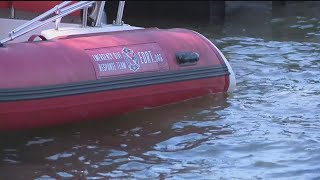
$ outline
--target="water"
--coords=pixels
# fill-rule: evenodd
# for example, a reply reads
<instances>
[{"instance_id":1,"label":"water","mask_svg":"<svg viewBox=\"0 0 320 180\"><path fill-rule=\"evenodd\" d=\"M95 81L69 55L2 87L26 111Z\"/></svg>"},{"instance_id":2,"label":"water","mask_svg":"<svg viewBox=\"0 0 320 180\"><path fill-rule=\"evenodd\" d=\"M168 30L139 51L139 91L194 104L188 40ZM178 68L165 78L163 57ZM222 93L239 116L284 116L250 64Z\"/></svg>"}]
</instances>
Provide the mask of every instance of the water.
<instances>
[{"instance_id":1,"label":"water","mask_svg":"<svg viewBox=\"0 0 320 180\"><path fill-rule=\"evenodd\" d=\"M230 62L236 74L238 89L232 94L217 94L159 108L130 113L103 121L89 122L73 125L14 133L0 134L0 179L160 179L320 179L320 37L320 2L290 2L286 7L270 10L267 5L262 11L243 8L229 13L223 26L191 24L181 25L201 32L215 42ZM168 27L164 21L160 26Z\"/></svg>"}]
</instances>

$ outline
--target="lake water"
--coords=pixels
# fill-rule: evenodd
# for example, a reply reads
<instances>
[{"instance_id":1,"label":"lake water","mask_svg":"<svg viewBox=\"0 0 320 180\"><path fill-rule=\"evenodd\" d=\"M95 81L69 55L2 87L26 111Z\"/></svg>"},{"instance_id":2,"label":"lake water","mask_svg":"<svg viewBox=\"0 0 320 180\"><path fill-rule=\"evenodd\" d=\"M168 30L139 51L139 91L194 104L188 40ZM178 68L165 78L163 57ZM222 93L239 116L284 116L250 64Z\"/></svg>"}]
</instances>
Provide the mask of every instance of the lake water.
<instances>
[{"instance_id":1,"label":"lake water","mask_svg":"<svg viewBox=\"0 0 320 180\"><path fill-rule=\"evenodd\" d=\"M231 94L216 94L158 108L129 113L124 115L103 120L59 127L12 133L2 133L0 137L0 179L148 179L296 179L320 179L320 6L320 2L289 2L286 6L272 9L267 5L255 9L243 7L233 10L227 14L224 25L213 25L193 23L172 25L176 22L145 22L145 26L174 27L184 27L196 30L208 37L221 49L235 71L237 82L237 90Z\"/></svg>"}]
</instances>

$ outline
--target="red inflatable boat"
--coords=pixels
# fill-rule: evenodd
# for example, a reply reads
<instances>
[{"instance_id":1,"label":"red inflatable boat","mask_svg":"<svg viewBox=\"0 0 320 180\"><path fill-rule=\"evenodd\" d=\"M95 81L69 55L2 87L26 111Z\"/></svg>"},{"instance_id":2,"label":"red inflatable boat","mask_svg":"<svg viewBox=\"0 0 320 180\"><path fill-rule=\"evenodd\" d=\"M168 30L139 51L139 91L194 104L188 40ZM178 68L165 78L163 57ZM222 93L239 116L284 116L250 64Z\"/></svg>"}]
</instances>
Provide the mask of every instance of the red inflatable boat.
<instances>
[{"instance_id":1,"label":"red inflatable boat","mask_svg":"<svg viewBox=\"0 0 320 180\"><path fill-rule=\"evenodd\" d=\"M4 131L48 126L106 117L149 107L155 107L213 93L232 91L235 87L235 77L228 62L216 46L203 36L193 31L182 29L169 29L165 30L156 28L144 29L123 24L121 20L123 11L124 2L120 2L117 20L112 24L104 25L98 22L101 15L98 10L96 26L74 28L43 31L41 35L31 36L28 41L8 44L6 42L18 36L18 32L11 31L10 37L1 41L0 54L0 131ZM96 2L85 4L86 1L78 3L84 5L78 8L84 9ZM104 4L100 2L95 8L101 9ZM36 37L41 37L41 41L34 41ZM61 12L73 13L62 9ZM41 21L46 25L46 21Z\"/></svg>"}]
</instances>

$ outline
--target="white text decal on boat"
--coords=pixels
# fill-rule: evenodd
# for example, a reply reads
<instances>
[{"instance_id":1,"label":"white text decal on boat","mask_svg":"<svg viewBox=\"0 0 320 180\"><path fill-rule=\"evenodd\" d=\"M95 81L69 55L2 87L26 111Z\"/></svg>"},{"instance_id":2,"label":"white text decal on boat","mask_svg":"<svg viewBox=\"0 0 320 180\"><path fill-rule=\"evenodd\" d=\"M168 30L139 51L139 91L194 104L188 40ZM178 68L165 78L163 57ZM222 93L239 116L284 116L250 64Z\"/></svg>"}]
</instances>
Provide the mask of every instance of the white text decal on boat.
<instances>
[{"instance_id":1,"label":"white text decal on boat","mask_svg":"<svg viewBox=\"0 0 320 180\"><path fill-rule=\"evenodd\" d=\"M161 49L157 43L147 43L149 44L144 44L125 46L119 46L115 47L86 50L90 57L95 67L96 72L98 78L100 77L114 75L119 75L133 73L137 72L158 71L168 70L169 69L166 58Z\"/></svg>"}]
</instances>

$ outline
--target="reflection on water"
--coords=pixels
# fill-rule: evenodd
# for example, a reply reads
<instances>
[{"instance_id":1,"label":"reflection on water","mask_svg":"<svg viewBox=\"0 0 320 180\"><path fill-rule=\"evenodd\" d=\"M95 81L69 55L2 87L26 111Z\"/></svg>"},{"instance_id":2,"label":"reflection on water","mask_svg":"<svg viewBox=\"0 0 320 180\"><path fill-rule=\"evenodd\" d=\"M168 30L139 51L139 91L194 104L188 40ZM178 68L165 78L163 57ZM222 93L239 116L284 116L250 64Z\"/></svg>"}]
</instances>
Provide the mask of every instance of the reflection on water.
<instances>
[{"instance_id":1,"label":"reflection on water","mask_svg":"<svg viewBox=\"0 0 320 180\"><path fill-rule=\"evenodd\" d=\"M161 158L161 154L166 152L177 153L181 154L181 151L189 151L206 141L215 139L225 135L232 134L232 129L218 121L222 118L216 112L229 107L229 103L225 101L227 94L217 94L209 96L195 99L177 104L169 105L164 107L136 112L113 118L106 121L90 122L62 127L44 129L24 132L20 134L14 133L8 134L1 138L1 146L2 150L0 158L2 159L1 166L2 172L2 176L6 177L19 170L23 174L35 178L48 176L57 178L66 176L95 178L100 177L138 177L142 176L149 177L156 177L162 174L162 171L173 171L173 167L177 166L177 161L168 161ZM193 166L189 159L186 164L191 163L189 169ZM194 164L194 170L200 165ZM23 165L25 169L18 169Z\"/></svg>"},{"instance_id":2,"label":"reflection on water","mask_svg":"<svg viewBox=\"0 0 320 180\"><path fill-rule=\"evenodd\" d=\"M230 62L236 74L238 88L232 95L217 94L159 108L140 111L105 120L31 131L1 134L0 141L0 179L59 179L63 178L102 179L106 178L111 179L136 178L143 179L283 179L320 179L320 173L320 84L320 23L319 2L311 2L299 3L289 2L286 7L258 12L245 9L229 12L224 26L200 25L194 22L181 27L187 27L201 32L217 44ZM163 22L159 27L167 25Z\"/></svg>"}]
</instances>

